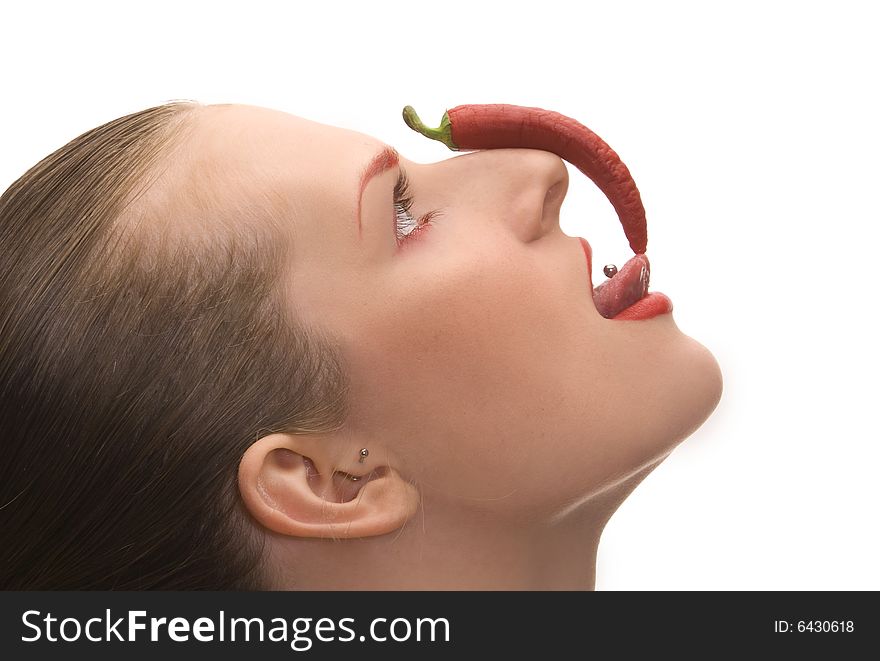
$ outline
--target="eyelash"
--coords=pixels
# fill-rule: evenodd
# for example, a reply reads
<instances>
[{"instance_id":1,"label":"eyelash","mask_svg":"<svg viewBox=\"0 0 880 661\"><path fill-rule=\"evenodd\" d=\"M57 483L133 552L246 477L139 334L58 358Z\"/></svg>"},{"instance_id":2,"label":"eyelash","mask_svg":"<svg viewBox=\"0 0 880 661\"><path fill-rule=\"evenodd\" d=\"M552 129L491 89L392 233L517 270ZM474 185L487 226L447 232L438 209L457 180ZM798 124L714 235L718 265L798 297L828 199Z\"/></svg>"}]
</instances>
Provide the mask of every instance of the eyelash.
<instances>
[{"instance_id":1,"label":"eyelash","mask_svg":"<svg viewBox=\"0 0 880 661\"><path fill-rule=\"evenodd\" d=\"M408 178L402 166L399 169L399 175L394 190L394 202L396 222L396 234L398 243L401 243L424 229L433 223L434 219L443 213L439 210L433 210L423 215L416 221L410 213L414 198L410 191Z\"/></svg>"}]
</instances>

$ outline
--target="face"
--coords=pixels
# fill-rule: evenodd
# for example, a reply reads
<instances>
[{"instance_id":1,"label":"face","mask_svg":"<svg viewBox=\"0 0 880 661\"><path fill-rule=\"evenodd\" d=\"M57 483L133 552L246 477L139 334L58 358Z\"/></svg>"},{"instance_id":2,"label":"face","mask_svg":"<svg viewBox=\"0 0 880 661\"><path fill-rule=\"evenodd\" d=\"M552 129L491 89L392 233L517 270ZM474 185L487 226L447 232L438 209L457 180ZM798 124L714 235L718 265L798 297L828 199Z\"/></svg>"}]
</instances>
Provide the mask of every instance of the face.
<instances>
[{"instance_id":1,"label":"face","mask_svg":"<svg viewBox=\"0 0 880 661\"><path fill-rule=\"evenodd\" d=\"M220 176L258 186L290 201L289 229L292 242L288 300L298 316L335 339L347 363L351 381L352 411L345 430L393 457L399 472L442 497L501 516L552 515L665 455L706 419L719 401L723 384L718 365L707 349L681 332L670 313L642 321L615 321L601 317L593 304L591 275L580 242L560 231L559 213L569 182L565 163L553 153L526 149L491 150L462 154L424 165L399 156L414 199L410 213L415 219L439 209L428 227L407 237L398 237L393 192L399 171L396 166L369 179L359 203L359 185L366 165L388 145L367 135L255 106L210 106L198 132L204 159L226 164Z\"/></svg>"}]
</instances>

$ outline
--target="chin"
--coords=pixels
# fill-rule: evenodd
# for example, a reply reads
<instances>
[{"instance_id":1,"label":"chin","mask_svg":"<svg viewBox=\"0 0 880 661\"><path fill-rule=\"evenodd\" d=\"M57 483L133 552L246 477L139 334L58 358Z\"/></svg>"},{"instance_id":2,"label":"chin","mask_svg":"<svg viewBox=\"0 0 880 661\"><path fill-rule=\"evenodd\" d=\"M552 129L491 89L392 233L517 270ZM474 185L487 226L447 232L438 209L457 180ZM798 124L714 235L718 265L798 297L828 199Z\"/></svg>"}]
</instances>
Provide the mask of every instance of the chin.
<instances>
[{"instance_id":1,"label":"chin","mask_svg":"<svg viewBox=\"0 0 880 661\"><path fill-rule=\"evenodd\" d=\"M633 363L627 364L621 381L615 383L631 398L626 406L605 406L610 415L597 417L589 407L582 425L590 431L577 439L574 451L560 467L556 484L563 492L565 502L577 503L595 495L622 481L627 481L661 462L683 441L694 433L707 420L719 403L723 388L722 374L715 356L703 345L677 330L670 334L661 334L659 341L649 346L637 359L650 364L646 368L640 361L634 369ZM627 380L633 378L633 374L640 374L640 379L630 387Z\"/></svg>"},{"instance_id":2,"label":"chin","mask_svg":"<svg viewBox=\"0 0 880 661\"><path fill-rule=\"evenodd\" d=\"M719 404L723 390L723 379L720 367L714 355L703 345L687 335L687 344L681 358L681 368L686 380L686 387L682 393L682 404L678 409L679 417L673 437L673 447L695 432L709 417Z\"/></svg>"},{"instance_id":3,"label":"chin","mask_svg":"<svg viewBox=\"0 0 880 661\"><path fill-rule=\"evenodd\" d=\"M719 404L723 389L723 381L720 367L715 357L706 347L690 337L682 334L666 347L665 359L654 374L658 379L651 382L652 394L650 401L642 402L642 415L638 417L635 427L630 427L628 441L621 444L630 468L640 467L665 458L681 443L699 429Z\"/></svg>"}]
</instances>

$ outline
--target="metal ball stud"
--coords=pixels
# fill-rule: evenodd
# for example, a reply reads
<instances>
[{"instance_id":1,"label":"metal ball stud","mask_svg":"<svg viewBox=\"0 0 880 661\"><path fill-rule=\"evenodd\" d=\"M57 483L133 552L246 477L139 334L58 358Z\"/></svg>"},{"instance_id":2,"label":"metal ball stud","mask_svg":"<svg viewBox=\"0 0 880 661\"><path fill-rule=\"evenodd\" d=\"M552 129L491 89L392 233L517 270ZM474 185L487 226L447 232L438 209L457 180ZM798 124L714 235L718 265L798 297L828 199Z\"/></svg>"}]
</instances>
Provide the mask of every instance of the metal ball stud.
<instances>
[{"instance_id":1,"label":"metal ball stud","mask_svg":"<svg viewBox=\"0 0 880 661\"><path fill-rule=\"evenodd\" d=\"M604 267L604 273L608 278L612 278L618 271L617 267L613 264L609 264Z\"/></svg>"}]
</instances>

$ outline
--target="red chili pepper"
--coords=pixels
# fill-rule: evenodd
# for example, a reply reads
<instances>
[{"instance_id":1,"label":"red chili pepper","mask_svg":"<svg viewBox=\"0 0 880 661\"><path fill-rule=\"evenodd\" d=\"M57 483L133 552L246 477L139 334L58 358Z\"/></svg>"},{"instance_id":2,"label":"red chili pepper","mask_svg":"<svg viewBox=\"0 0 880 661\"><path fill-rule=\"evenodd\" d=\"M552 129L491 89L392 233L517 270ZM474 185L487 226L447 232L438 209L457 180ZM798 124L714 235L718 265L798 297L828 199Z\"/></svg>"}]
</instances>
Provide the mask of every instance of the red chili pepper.
<instances>
[{"instance_id":1,"label":"red chili pepper","mask_svg":"<svg viewBox=\"0 0 880 661\"><path fill-rule=\"evenodd\" d=\"M464 151L499 148L530 148L552 152L571 163L592 180L607 197L617 213L631 247L637 255L646 252L647 236L645 213L638 189L628 169L617 154L596 134L578 121L554 111L506 104L458 105L445 112L438 129L425 127L411 106L406 106L403 111L403 117L408 126L427 137L438 140L454 151Z\"/></svg>"}]
</instances>

